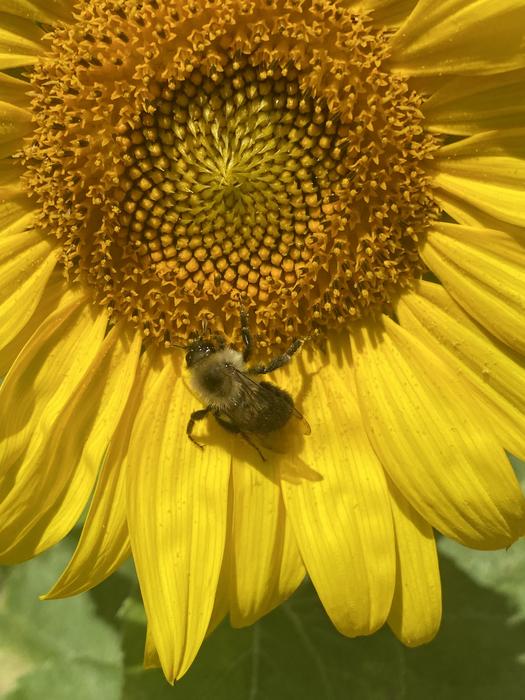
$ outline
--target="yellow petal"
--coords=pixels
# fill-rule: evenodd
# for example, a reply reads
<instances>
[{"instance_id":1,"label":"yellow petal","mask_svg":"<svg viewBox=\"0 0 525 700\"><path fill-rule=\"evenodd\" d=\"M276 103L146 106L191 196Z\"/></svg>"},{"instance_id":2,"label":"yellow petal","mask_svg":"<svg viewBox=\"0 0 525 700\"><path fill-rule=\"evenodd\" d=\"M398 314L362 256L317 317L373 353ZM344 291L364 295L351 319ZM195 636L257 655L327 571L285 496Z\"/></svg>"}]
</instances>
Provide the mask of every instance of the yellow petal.
<instances>
[{"instance_id":1,"label":"yellow petal","mask_svg":"<svg viewBox=\"0 0 525 700\"><path fill-rule=\"evenodd\" d=\"M44 598L59 598L76 594L94 587L118 569L130 553L130 548L126 516L125 482L126 478L128 448L131 431L136 412L143 397L143 387L147 363L144 359L133 384L128 402L116 429L100 472L93 497L76 550L61 577ZM140 338L135 336L129 348L123 347L125 354L121 359L121 365L115 375L115 382L124 380L127 384L133 377L140 348Z\"/></svg>"},{"instance_id":2,"label":"yellow petal","mask_svg":"<svg viewBox=\"0 0 525 700\"><path fill-rule=\"evenodd\" d=\"M345 339L328 356L324 365L319 355L310 361L304 352L291 369L305 365L305 394L301 406L311 426L312 434L306 437L300 457L320 477L315 481L306 470L304 477L294 481L282 480L282 487L286 506L306 568L328 614L339 631L348 636L370 634L384 623L391 605L395 575L395 547L390 502L384 473L364 431L359 410L352 391L350 370L344 352L349 340Z\"/></svg>"},{"instance_id":3,"label":"yellow petal","mask_svg":"<svg viewBox=\"0 0 525 700\"><path fill-rule=\"evenodd\" d=\"M51 275L47 285L42 293L41 298L34 312L23 327L11 341L4 347L0 351L0 377L4 377L18 355L22 350L33 334L44 321L58 308L59 304L67 289L67 283L63 276L63 271L55 268Z\"/></svg>"},{"instance_id":4,"label":"yellow petal","mask_svg":"<svg viewBox=\"0 0 525 700\"><path fill-rule=\"evenodd\" d=\"M441 588L437 552L432 528L428 524L406 500L391 481L390 487L397 546L397 572L395 592L391 611L388 619L388 623L395 635L406 645L410 647L421 645L433 639L439 628L441 617Z\"/></svg>"},{"instance_id":5,"label":"yellow petal","mask_svg":"<svg viewBox=\"0 0 525 700\"><path fill-rule=\"evenodd\" d=\"M98 354L88 369L77 391L55 425L45 457L46 461L54 467L52 471L54 478L53 488L48 489L49 496L63 484L60 494L60 500L44 519L48 524L44 531L42 522L38 525L42 531L37 552L47 548L64 537L78 520L92 490L98 472L126 405L128 397L134 382L141 344L141 336L123 322L112 328L106 336Z\"/></svg>"},{"instance_id":6,"label":"yellow petal","mask_svg":"<svg viewBox=\"0 0 525 700\"><path fill-rule=\"evenodd\" d=\"M525 367L522 359L484 333L460 308L441 285L421 281L413 292L403 295L397 306L397 312L401 325L419 337L458 374L467 380L490 411L491 422L501 438L504 448L520 458L525 460Z\"/></svg>"},{"instance_id":7,"label":"yellow petal","mask_svg":"<svg viewBox=\"0 0 525 700\"><path fill-rule=\"evenodd\" d=\"M8 268L11 258L33 245L44 243L49 243L47 238L43 237L40 233L33 230L26 230L22 229L23 223L29 221L28 217L24 216L19 220L12 222L10 226L4 231L0 237L0 266Z\"/></svg>"},{"instance_id":8,"label":"yellow petal","mask_svg":"<svg viewBox=\"0 0 525 700\"><path fill-rule=\"evenodd\" d=\"M0 243L4 236L21 231L31 227L30 223L33 219L33 209L34 205L27 200L27 202L14 200L0 202Z\"/></svg>"},{"instance_id":9,"label":"yellow petal","mask_svg":"<svg viewBox=\"0 0 525 700\"><path fill-rule=\"evenodd\" d=\"M35 216L34 208L34 204L27 206L19 202L10 200L0 203L0 246L5 246L4 239L17 233L27 232L31 228L31 232L29 238L38 236L40 239L44 238L43 234L32 230ZM2 248L5 252L4 257L9 258L9 249Z\"/></svg>"},{"instance_id":10,"label":"yellow petal","mask_svg":"<svg viewBox=\"0 0 525 700\"><path fill-rule=\"evenodd\" d=\"M41 39L43 32L35 23L0 11L0 69L10 68L32 64L36 62L39 56L45 49Z\"/></svg>"},{"instance_id":11,"label":"yellow petal","mask_svg":"<svg viewBox=\"0 0 525 700\"><path fill-rule=\"evenodd\" d=\"M39 463L48 448L50 431L60 413L75 394L83 375L97 351L104 334L105 323L93 317L92 310L86 303L83 293L72 291L65 295L58 309L43 323L18 357L0 388L0 474L2 501L0 508L0 551L9 552L15 539L22 536L34 520L39 518L45 512L44 497L38 487L50 466L46 461ZM24 551L7 554L4 562L19 560Z\"/></svg>"},{"instance_id":12,"label":"yellow petal","mask_svg":"<svg viewBox=\"0 0 525 700\"><path fill-rule=\"evenodd\" d=\"M39 449L48 441L48 430L60 412L74 394L82 377L96 355L104 334L105 324L93 311L81 290L69 290L63 297L57 310L43 322L17 359L0 388L0 480L6 479L9 471L27 452L31 445ZM5 487L1 492L5 494Z\"/></svg>"},{"instance_id":13,"label":"yellow petal","mask_svg":"<svg viewBox=\"0 0 525 700\"><path fill-rule=\"evenodd\" d=\"M202 451L186 437L186 425L190 412L197 406L181 379L178 359L152 351L150 369L146 382L143 400L134 425L130 447L127 484L128 520L132 549L152 637L165 674L170 682L184 674L193 660L205 636L213 607L224 550L227 520L230 455L219 447L208 445Z\"/></svg>"},{"instance_id":14,"label":"yellow petal","mask_svg":"<svg viewBox=\"0 0 525 700\"><path fill-rule=\"evenodd\" d=\"M508 546L525 531L525 503L515 476L505 455L489 425L486 413L468 390L468 385L431 352L428 347L385 316L383 326L376 324L356 330L352 335L353 355L355 359L359 402L369 437L386 470L404 496L428 523L448 536L474 548L490 549Z\"/></svg>"},{"instance_id":15,"label":"yellow petal","mask_svg":"<svg viewBox=\"0 0 525 700\"><path fill-rule=\"evenodd\" d=\"M448 215L458 223L480 228L493 229L504 231L522 242L525 242L525 228L513 225L500 219L483 212L477 207L463 199L454 196L442 190L434 193L437 202Z\"/></svg>"},{"instance_id":16,"label":"yellow petal","mask_svg":"<svg viewBox=\"0 0 525 700\"><path fill-rule=\"evenodd\" d=\"M418 0L358 0L358 2L352 3L352 8L358 14L362 12L371 14L372 21L379 26L395 26L404 21L413 9Z\"/></svg>"},{"instance_id":17,"label":"yellow petal","mask_svg":"<svg viewBox=\"0 0 525 700\"><path fill-rule=\"evenodd\" d=\"M0 237L0 325L2 332L0 339L0 349L6 346L14 338L30 319L39 303L58 258L58 250L53 243L35 231L25 231Z\"/></svg>"},{"instance_id":18,"label":"yellow petal","mask_svg":"<svg viewBox=\"0 0 525 700\"><path fill-rule=\"evenodd\" d=\"M459 74L473 73L478 74L491 74L520 68L525 65L525 35L523 31L525 24L525 7L522 0L445 0L438 2L432 0L419 0L414 10L392 39L392 58L395 68L409 75L428 75L448 73Z\"/></svg>"},{"instance_id":19,"label":"yellow petal","mask_svg":"<svg viewBox=\"0 0 525 700\"><path fill-rule=\"evenodd\" d=\"M27 19L39 22L53 24L59 19L66 19L71 18L71 14L73 2L69 0L3 0L2 5L3 11Z\"/></svg>"},{"instance_id":20,"label":"yellow petal","mask_svg":"<svg viewBox=\"0 0 525 700\"><path fill-rule=\"evenodd\" d=\"M144 668L147 669L160 668L161 666L160 660L156 649L154 643L151 631L148 624L146 632L145 648L144 653Z\"/></svg>"},{"instance_id":21,"label":"yellow petal","mask_svg":"<svg viewBox=\"0 0 525 700\"><path fill-rule=\"evenodd\" d=\"M19 151L23 143L22 137L17 137L0 143L0 158L9 158ZM27 130L31 132L31 129Z\"/></svg>"},{"instance_id":22,"label":"yellow petal","mask_svg":"<svg viewBox=\"0 0 525 700\"><path fill-rule=\"evenodd\" d=\"M0 72L0 96L3 101L24 109L30 108L31 99L28 93L30 89L30 84L26 81L16 78L5 73Z\"/></svg>"},{"instance_id":23,"label":"yellow petal","mask_svg":"<svg viewBox=\"0 0 525 700\"><path fill-rule=\"evenodd\" d=\"M44 550L64 537L78 520L92 489L98 470L123 410L133 382L141 339L117 325L106 336L96 356L82 378L74 395L49 427L47 442L41 450L33 450L31 445L18 469L16 485L2 506L3 519L2 556L5 561L20 561ZM38 495L36 502L28 499L23 503L19 492L24 489Z\"/></svg>"},{"instance_id":24,"label":"yellow petal","mask_svg":"<svg viewBox=\"0 0 525 700\"><path fill-rule=\"evenodd\" d=\"M450 294L480 323L498 338L521 353L525 354L525 248L511 236L503 232L453 224L439 223L430 231L420 252L423 259L428 266L441 281Z\"/></svg>"},{"instance_id":25,"label":"yellow petal","mask_svg":"<svg viewBox=\"0 0 525 700\"><path fill-rule=\"evenodd\" d=\"M461 135L470 135L485 131L521 127L525 121L525 70L522 69L492 76L479 76L474 80L470 77L458 77L448 81L425 102L422 109L425 115L425 126L429 131Z\"/></svg>"},{"instance_id":26,"label":"yellow petal","mask_svg":"<svg viewBox=\"0 0 525 700\"><path fill-rule=\"evenodd\" d=\"M287 520L276 468L271 462L262 463L256 468L247 462L234 459L232 472L233 482L232 544L233 552L231 563L230 619L233 626L245 626L251 624L285 600L293 593L306 575L290 525Z\"/></svg>"},{"instance_id":27,"label":"yellow petal","mask_svg":"<svg viewBox=\"0 0 525 700\"><path fill-rule=\"evenodd\" d=\"M448 193L466 201L492 216L518 226L525 226L525 128L489 132L472 136L441 148L438 153L435 163L437 171L433 177L434 185Z\"/></svg>"},{"instance_id":28,"label":"yellow petal","mask_svg":"<svg viewBox=\"0 0 525 700\"><path fill-rule=\"evenodd\" d=\"M35 210L35 203L30 201L22 186L21 176L25 170L11 158L0 159L0 238L2 235L2 228L6 225L14 218L21 217L23 214Z\"/></svg>"},{"instance_id":29,"label":"yellow petal","mask_svg":"<svg viewBox=\"0 0 525 700\"><path fill-rule=\"evenodd\" d=\"M230 592L232 589L230 582L230 575L232 570L231 563L232 558L231 517L229 517L228 522L225 547L222 565L218 581L214 604L205 637L209 637L217 627L224 619L228 613L229 609ZM231 512L232 497L230 489L229 507Z\"/></svg>"},{"instance_id":30,"label":"yellow petal","mask_svg":"<svg viewBox=\"0 0 525 700\"><path fill-rule=\"evenodd\" d=\"M28 110L0 100L0 159L14 153L21 147L23 137L30 133L33 129L31 118L31 114ZM0 82L0 91L2 86Z\"/></svg>"}]
</instances>

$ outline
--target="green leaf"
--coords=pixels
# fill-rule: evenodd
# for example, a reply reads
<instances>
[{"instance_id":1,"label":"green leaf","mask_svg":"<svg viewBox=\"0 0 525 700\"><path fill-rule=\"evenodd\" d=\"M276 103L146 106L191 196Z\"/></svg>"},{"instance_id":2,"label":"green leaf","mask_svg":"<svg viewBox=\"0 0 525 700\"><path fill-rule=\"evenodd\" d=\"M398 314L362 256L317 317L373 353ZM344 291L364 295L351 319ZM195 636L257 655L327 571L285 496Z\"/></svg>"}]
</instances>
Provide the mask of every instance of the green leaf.
<instances>
[{"instance_id":1,"label":"green leaf","mask_svg":"<svg viewBox=\"0 0 525 700\"><path fill-rule=\"evenodd\" d=\"M214 700L409 700L453 700L457 698L522 700L525 683L525 668L519 659L525 655L525 625L514 618L515 606L506 596L486 589L475 582L447 557L442 557L442 571L444 583L445 613L440 634L430 645L416 649L405 649L386 628L368 638L347 639L338 634L329 621L310 585L304 585L293 598L251 628L236 631L224 622L205 643L195 663L186 676L172 688L162 679L161 671L141 669L144 628L139 606L128 601L124 617L130 614L125 645L128 664L123 699L128 700L199 700L210 698Z\"/></svg>"},{"instance_id":2,"label":"green leaf","mask_svg":"<svg viewBox=\"0 0 525 700\"><path fill-rule=\"evenodd\" d=\"M240 630L231 628L228 622L224 622L205 643L197 660L189 673L172 688L160 680L158 672L141 670L142 648L133 643L134 636L144 634L135 605L129 604L129 615L133 620L134 633L128 637L128 650L133 648L134 659L128 655L128 662L133 665L127 671L124 697L128 700L136 700L178 698L189 700L206 698L234 700L238 699L263 700L271 698L276 700L340 698L347 698L354 650L363 663L373 670L378 666L373 658L369 658L366 647L343 637L336 632L323 611L311 586L304 585L292 599L252 627ZM384 698L390 684L390 673L383 675L375 690L371 688L367 698ZM375 644L384 658L396 644L388 633L380 635ZM392 665L391 671L395 671L395 659Z\"/></svg>"},{"instance_id":3,"label":"green leaf","mask_svg":"<svg viewBox=\"0 0 525 700\"><path fill-rule=\"evenodd\" d=\"M7 700L35 700L42 697L51 700L119 700L121 696L123 670L122 654L118 632L98 617L95 604L89 594L58 601L39 601L38 596L48 590L66 564L71 554L71 545L63 543L43 555L16 567L5 570L0 605L0 697Z\"/></svg>"}]
</instances>

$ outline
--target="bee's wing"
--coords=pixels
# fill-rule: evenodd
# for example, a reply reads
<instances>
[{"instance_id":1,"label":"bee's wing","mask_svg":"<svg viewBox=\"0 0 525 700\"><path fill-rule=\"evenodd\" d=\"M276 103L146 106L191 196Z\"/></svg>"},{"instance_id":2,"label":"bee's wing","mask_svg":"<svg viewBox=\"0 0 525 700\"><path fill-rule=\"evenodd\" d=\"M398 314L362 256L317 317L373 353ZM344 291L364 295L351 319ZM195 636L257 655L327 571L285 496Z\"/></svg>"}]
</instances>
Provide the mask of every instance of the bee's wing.
<instances>
[{"instance_id":1,"label":"bee's wing","mask_svg":"<svg viewBox=\"0 0 525 700\"><path fill-rule=\"evenodd\" d=\"M243 393L243 397L245 406L248 410L252 407L257 411L262 398L268 393L268 401L275 401L275 396L265 384L264 382L259 382L255 380L246 373L241 371L234 367L229 368L234 373ZM298 422L301 432L305 435L311 434L311 427L301 413L293 406L292 411L292 415Z\"/></svg>"},{"instance_id":2,"label":"bee's wing","mask_svg":"<svg viewBox=\"0 0 525 700\"><path fill-rule=\"evenodd\" d=\"M244 416L249 419L253 416L257 416L260 410L261 405L261 401L265 396L262 385L257 382L244 372L232 366L228 368L234 377L239 393L238 398L238 402L243 408ZM223 412L230 415L226 408Z\"/></svg>"},{"instance_id":3,"label":"bee's wing","mask_svg":"<svg viewBox=\"0 0 525 700\"><path fill-rule=\"evenodd\" d=\"M256 381L246 373L233 366L229 366L228 368L231 373L235 376L236 380L241 387L245 398L249 399L256 400L261 387L260 383Z\"/></svg>"},{"instance_id":4,"label":"bee's wing","mask_svg":"<svg viewBox=\"0 0 525 700\"><path fill-rule=\"evenodd\" d=\"M224 368L230 375L235 386L233 391L234 399L229 401L220 407L220 414L228 420L237 430L250 435L257 435L261 432L258 427L264 426L265 417L275 415L275 411L279 412L280 406L276 404L276 397L260 383L253 379L244 372L231 365ZM288 403L288 416L290 410ZM263 433L266 432L263 427Z\"/></svg>"}]
</instances>

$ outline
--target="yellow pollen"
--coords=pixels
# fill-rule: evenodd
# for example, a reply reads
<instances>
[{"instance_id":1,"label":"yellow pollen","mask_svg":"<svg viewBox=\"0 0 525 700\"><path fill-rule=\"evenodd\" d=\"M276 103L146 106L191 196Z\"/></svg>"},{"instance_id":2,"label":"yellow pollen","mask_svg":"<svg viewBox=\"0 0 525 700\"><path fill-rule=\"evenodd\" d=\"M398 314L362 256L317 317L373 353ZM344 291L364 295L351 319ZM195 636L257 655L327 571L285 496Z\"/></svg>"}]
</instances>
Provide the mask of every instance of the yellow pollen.
<instances>
[{"instance_id":1,"label":"yellow pollen","mask_svg":"<svg viewBox=\"0 0 525 700\"><path fill-rule=\"evenodd\" d=\"M236 335L240 302L253 314L259 342L269 347L291 337L347 325L371 312L388 307L393 297L423 271L417 245L436 212L425 167L437 143L422 130L421 98L383 65L388 55L388 35L332 0L200 0L170 3L86 1L79 8L76 24L56 29L50 36L49 49L32 74L35 132L23 151L27 189L39 202L41 228L61 241L65 273L86 285L100 304L138 325L144 334L168 345L199 330L202 322L231 339Z\"/></svg>"}]
</instances>

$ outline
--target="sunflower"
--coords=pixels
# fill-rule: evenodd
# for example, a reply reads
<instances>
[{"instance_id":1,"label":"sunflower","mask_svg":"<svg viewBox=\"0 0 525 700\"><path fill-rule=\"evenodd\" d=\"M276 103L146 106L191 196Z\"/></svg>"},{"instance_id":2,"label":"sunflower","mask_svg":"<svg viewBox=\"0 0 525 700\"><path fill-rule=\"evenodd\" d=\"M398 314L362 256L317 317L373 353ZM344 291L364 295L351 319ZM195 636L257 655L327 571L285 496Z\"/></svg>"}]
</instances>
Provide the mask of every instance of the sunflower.
<instances>
[{"instance_id":1,"label":"sunflower","mask_svg":"<svg viewBox=\"0 0 525 700\"><path fill-rule=\"evenodd\" d=\"M73 595L97 585L133 555L147 615L146 665L160 665L170 682L186 673L204 638L227 613L233 626L249 625L290 596L308 573L335 628L347 636L370 634L387 622L400 641L411 646L431 640L440 625L441 599L434 530L479 550L507 547L525 532L525 502L504 450L525 459L525 257L524 0L365 0L353 3L331 0L4 0L0 21L0 368L1 562L15 563L36 555L66 536L91 501L75 553L47 598ZM271 447L250 445L209 418L195 426L202 451L186 435L189 415L204 405L188 388L183 349L197 338L217 338L238 347L240 309L248 314L260 363L286 352L294 338L305 344L271 379L290 393L312 430L301 436L290 418Z\"/></svg>"}]
</instances>

